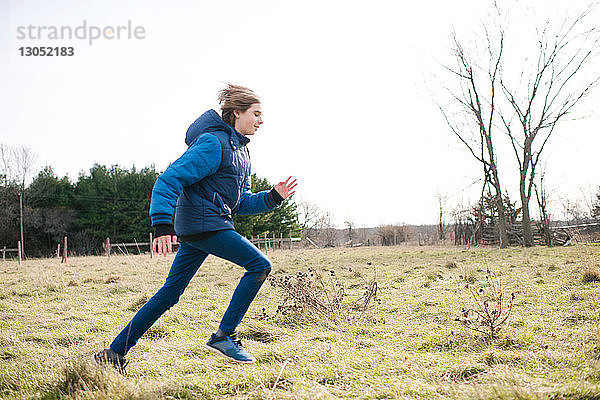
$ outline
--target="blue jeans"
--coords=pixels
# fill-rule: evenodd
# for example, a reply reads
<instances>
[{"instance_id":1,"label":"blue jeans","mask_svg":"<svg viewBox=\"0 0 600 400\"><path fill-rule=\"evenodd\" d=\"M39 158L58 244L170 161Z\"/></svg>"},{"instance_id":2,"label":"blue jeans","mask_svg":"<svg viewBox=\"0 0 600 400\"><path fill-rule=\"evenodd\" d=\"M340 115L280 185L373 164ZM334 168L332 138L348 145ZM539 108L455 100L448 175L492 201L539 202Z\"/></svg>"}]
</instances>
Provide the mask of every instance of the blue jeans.
<instances>
[{"instance_id":1,"label":"blue jeans","mask_svg":"<svg viewBox=\"0 0 600 400\"><path fill-rule=\"evenodd\" d=\"M177 303L188 284L208 255L211 254L242 266L246 271L235 290L229 305L223 317L219 327L224 333L233 333L239 324L269 273L272 265L268 258L248 240L233 230L223 230L208 238L192 242L182 242L177 253L165 282L161 289L140 309L129 323L119 334L110 345L111 349L119 354L124 355L136 344L138 340L155 322L163 313Z\"/></svg>"}]
</instances>

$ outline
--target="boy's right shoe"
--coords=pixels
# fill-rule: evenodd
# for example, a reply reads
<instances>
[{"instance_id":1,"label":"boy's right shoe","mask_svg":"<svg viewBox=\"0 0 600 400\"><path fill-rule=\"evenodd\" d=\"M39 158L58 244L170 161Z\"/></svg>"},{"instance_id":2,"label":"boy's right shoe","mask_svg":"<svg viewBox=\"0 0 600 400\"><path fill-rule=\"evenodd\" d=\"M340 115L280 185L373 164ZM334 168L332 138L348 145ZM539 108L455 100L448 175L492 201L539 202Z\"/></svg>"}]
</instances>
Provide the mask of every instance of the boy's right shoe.
<instances>
[{"instance_id":1,"label":"boy's right shoe","mask_svg":"<svg viewBox=\"0 0 600 400\"><path fill-rule=\"evenodd\" d=\"M224 357L232 361L243 363L256 363L256 358L244 349L240 341L235 334L224 336L217 336L213 333L210 339L205 346L210 352Z\"/></svg>"},{"instance_id":2,"label":"boy's right shoe","mask_svg":"<svg viewBox=\"0 0 600 400\"><path fill-rule=\"evenodd\" d=\"M124 357L109 348L103 350L92 355L92 362L96 365L103 367L109 365L114 367L121 375L126 373L125 369L127 362Z\"/></svg>"}]
</instances>

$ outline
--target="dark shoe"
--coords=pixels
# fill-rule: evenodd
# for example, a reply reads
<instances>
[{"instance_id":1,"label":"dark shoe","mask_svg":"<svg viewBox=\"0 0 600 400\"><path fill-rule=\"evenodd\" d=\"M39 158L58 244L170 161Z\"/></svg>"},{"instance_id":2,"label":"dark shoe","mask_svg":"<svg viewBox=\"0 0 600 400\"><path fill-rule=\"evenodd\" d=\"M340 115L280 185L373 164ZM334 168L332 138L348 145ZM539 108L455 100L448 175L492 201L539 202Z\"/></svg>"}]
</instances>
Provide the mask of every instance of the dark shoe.
<instances>
[{"instance_id":1,"label":"dark shoe","mask_svg":"<svg viewBox=\"0 0 600 400\"><path fill-rule=\"evenodd\" d=\"M256 363L256 358L244 349L240 341L235 334L224 336L216 336L213 334L205 346L211 352L224 357L232 361L243 363Z\"/></svg>"},{"instance_id":2,"label":"dark shoe","mask_svg":"<svg viewBox=\"0 0 600 400\"><path fill-rule=\"evenodd\" d=\"M125 368L128 363L123 356L113 351L112 349L108 348L96 353L92 354L92 362L96 365L104 367L104 366L111 365L121 374L126 374Z\"/></svg>"}]
</instances>

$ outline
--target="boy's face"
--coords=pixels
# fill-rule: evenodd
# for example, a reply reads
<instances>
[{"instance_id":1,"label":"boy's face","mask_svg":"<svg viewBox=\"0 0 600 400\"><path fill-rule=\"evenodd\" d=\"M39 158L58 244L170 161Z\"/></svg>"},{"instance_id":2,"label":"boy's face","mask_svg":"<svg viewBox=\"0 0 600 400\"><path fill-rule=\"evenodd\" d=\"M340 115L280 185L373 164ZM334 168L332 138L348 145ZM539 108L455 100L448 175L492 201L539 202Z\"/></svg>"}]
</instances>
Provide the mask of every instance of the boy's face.
<instances>
[{"instance_id":1,"label":"boy's face","mask_svg":"<svg viewBox=\"0 0 600 400\"><path fill-rule=\"evenodd\" d=\"M235 124L234 128L240 133L245 136L254 135L261 124L263 123L262 118L262 112L260 103L253 103L249 109L244 112L239 111L235 110L234 113L236 117Z\"/></svg>"}]
</instances>

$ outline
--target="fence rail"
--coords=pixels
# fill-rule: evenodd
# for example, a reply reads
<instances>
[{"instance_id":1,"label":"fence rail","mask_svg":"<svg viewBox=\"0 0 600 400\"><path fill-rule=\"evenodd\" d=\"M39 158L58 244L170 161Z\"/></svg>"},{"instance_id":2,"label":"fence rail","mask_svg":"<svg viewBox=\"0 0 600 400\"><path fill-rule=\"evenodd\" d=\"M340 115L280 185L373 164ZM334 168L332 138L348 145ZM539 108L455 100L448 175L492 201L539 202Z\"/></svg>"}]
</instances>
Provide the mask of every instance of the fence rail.
<instances>
[{"instance_id":1,"label":"fence rail","mask_svg":"<svg viewBox=\"0 0 600 400\"><path fill-rule=\"evenodd\" d=\"M2 259L5 260L6 254L6 253L13 252L18 253L19 249L18 248L12 249L8 248L7 249L5 245L0 251L2 252Z\"/></svg>"},{"instance_id":2,"label":"fence rail","mask_svg":"<svg viewBox=\"0 0 600 400\"><path fill-rule=\"evenodd\" d=\"M17 246L17 248L13 249L7 248L4 245L2 249L0 249L2 253L2 260L5 261L6 257L6 253L14 252L18 254L17 255L19 265L21 264L22 256L22 252L21 241L18 241Z\"/></svg>"},{"instance_id":3,"label":"fence rail","mask_svg":"<svg viewBox=\"0 0 600 400\"><path fill-rule=\"evenodd\" d=\"M258 247L264 249L265 253L267 253L275 248L283 249L285 246L293 250L293 242L299 242L303 239L299 237L292 237L291 232L290 233L290 237L284 237L282 233L278 238L274 234L270 237L266 235L262 237L252 237L248 240ZM113 249L117 249L121 254L126 255L130 254L126 248L131 247L136 248L138 254L142 254L140 247L148 247L151 259L154 255L154 249L152 245L153 241L153 236L151 232L149 235L150 242L138 242L134 238L134 242L121 242L111 243L110 237L105 239L104 246L106 256L110 259ZM179 243L173 243L174 247L179 245Z\"/></svg>"}]
</instances>

